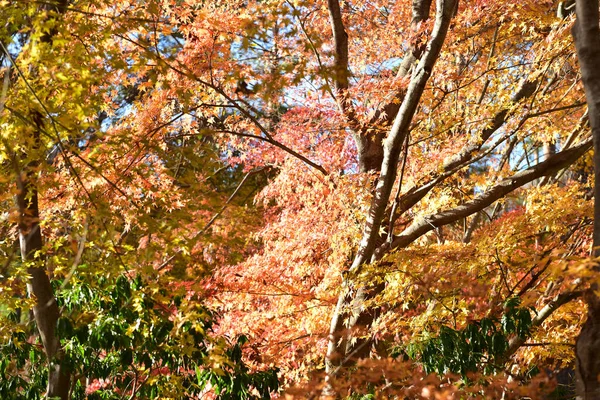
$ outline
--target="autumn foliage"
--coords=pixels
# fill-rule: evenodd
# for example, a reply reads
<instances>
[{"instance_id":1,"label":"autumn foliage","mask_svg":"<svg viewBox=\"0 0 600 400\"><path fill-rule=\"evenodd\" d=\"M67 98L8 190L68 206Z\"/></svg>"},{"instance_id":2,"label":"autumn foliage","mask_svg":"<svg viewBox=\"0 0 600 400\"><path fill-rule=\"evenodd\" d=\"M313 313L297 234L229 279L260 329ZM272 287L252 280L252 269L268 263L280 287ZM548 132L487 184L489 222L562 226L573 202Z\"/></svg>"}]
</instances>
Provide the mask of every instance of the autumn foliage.
<instances>
[{"instance_id":1,"label":"autumn foliage","mask_svg":"<svg viewBox=\"0 0 600 400\"><path fill-rule=\"evenodd\" d=\"M0 222L0 392L8 398L37 399L53 393L52 380L66 379L71 398L243 398L332 396L355 398L463 398L510 398L573 395L572 387L556 386L555 374L570 374L575 368L574 344L587 314L583 295L597 281L590 255L594 222L592 144L587 105L571 31L575 16L556 1L420 0L281 1L93 0L36 2L0 0L0 77L4 81L0 95L0 201L4 212ZM44 307L32 286L46 278L57 309L56 320L44 329ZM45 336L58 340L54 350Z\"/></svg>"}]
</instances>

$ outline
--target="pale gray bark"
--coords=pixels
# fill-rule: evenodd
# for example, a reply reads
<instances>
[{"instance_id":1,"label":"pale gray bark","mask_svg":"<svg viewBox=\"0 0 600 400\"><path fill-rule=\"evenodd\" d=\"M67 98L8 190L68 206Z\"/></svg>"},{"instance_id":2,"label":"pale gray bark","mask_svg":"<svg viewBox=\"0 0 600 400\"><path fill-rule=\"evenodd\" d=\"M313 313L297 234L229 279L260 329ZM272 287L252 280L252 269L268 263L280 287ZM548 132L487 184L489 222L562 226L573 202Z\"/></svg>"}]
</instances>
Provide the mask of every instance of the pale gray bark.
<instances>
[{"instance_id":1,"label":"pale gray bark","mask_svg":"<svg viewBox=\"0 0 600 400\"><path fill-rule=\"evenodd\" d=\"M441 50L457 0L437 0L437 8L435 24L431 38L423 55L414 72L402 104L388 135L384 142L384 156L381 166L380 178L375 189L374 197L357 255L348 272L354 273L358 271L363 264L371 257L379 239L379 230L397 173L397 165L402 146L408 133L410 124L417 108L426 83L430 75ZM363 313L361 299L365 294L365 289L361 289L357 295L359 301L352 301L352 296L348 288L344 288L341 293L332 319L330 331L326 361L326 368L329 379L336 375L346 357L347 353L352 351L347 345L345 328L343 321L346 307L352 303L355 310L354 322L358 320Z\"/></svg>"},{"instance_id":2,"label":"pale gray bark","mask_svg":"<svg viewBox=\"0 0 600 400\"><path fill-rule=\"evenodd\" d=\"M557 171L570 165L576 161L593 146L591 137L577 145L557 153L546 160L526 170L517 173L501 181L474 199L451 209L429 215L414 222L400 234L395 237L390 247L386 242L374 255L375 260L379 259L389 251L395 249L405 247L432 230L460 220L481 211L509 193L541 177L553 174ZM348 317L352 323L368 325L374 316L372 311L368 312L361 307L360 300L368 296L370 289L377 292L380 288L359 288L353 298L351 288L344 288L339 298L332 321L338 324L331 327L328 351L336 351L328 354L328 368L336 368L328 371L330 376L335 376L335 372L342 367L344 363L352 361L349 355L362 355L367 347L364 341L360 342L361 352L355 347L348 346L343 334L347 335L351 333L342 322L344 316ZM345 308L351 308L351 313L346 312ZM552 311L552 306L543 313Z\"/></svg>"},{"instance_id":3,"label":"pale gray bark","mask_svg":"<svg viewBox=\"0 0 600 400\"><path fill-rule=\"evenodd\" d=\"M567 167L577 160L592 147L592 139L590 138L577 145L558 153L541 163L501 181L473 200L449 210L430 215L415 222L394 239L391 249L406 247L420 237L434 229L457 221L461 219L477 213L511 192L543 176L550 175L563 168ZM348 339L344 335L351 335L352 322L358 326L368 326L375 316L374 311L364 309L362 301L371 294L369 290L378 291L382 288L359 288L354 296L350 288L346 287L340 295L332 321L336 322L340 325L333 325L330 334L328 351L336 351L328 354L328 376L332 379L341 368L347 363L353 361L353 357L364 356L368 349L368 340L357 341L358 345L352 346L348 345ZM565 302L571 299L568 295L557 298L541 311L538 318L540 324L548 315ZM390 247L386 247L381 251L376 253L374 258L378 259L389 251ZM350 328L345 327L342 320L345 316L351 320ZM519 341L515 340L511 346L520 346ZM351 308L349 313L345 308Z\"/></svg>"},{"instance_id":4,"label":"pale gray bark","mask_svg":"<svg viewBox=\"0 0 600 400\"><path fill-rule=\"evenodd\" d=\"M430 41L413 75L405 97L391 129L384 142L384 157L378 182L374 192L374 196L357 254L349 272L358 272L362 265L369 260L372 255L379 237L378 233L397 174L397 166L402 146L409 132L409 127L420 101L421 96L443 45L455 5L455 0L438 0L435 24Z\"/></svg>"},{"instance_id":5,"label":"pale gray bark","mask_svg":"<svg viewBox=\"0 0 600 400\"><path fill-rule=\"evenodd\" d=\"M391 242L382 242L380 232L381 226L386 220L391 192L397 174L399 158L426 83L441 49L451 18L455 11L457 2L453 0L437 0L435 25L429 43L424 49L419 62L414 68L408 89L402 95L402 102L395 116L393 125L383 143L383 156L379 170L380 175L373 192L374 196L356 256L344 276L342 289L331 322L326 362L327 379L333 379L347 365L359 358L367 356L370 349L370 341L364 338L357 340L357 332L368 327L377 316L377 310L365 308L365 302L381 291L381 287L353 287L351 277L359 273L365 264L378 260L392 250L406 247L427 233L480 212L501 198L518 188L568 167L592 147L592 138L587 139L574 146L566 148L531 167L493 184L488 190L473 199L453 208L432 214L416 220L401 233L392 237ZM485 128L456 154L445 161L440 169L433 172L399 198L399 215L407 211L420 201L435 187L458 171L486 154L483 145L492 138L513 114L517 103L532 96L538 90L539 82L525 77L516 89L509 104L503 105ZM338 104L347 117L354 117L354 110L345 102L340 103L338 98ZM544 309L542 316L552 312L557 304L563 302L561 297ZM349 66L343 52L341 57L337 57L336 62ZM344 91L344 81L338 81L338 87ZM337 23L331 22L335 32ZM339 30L341 17L337 24Z\"/></svg>"},{"instance_id":6,"label":"pale gray bark","mask_svg":"<svg viewBox=\"0 0 600 400\"><path fill-rule=\"evenodd\" d=\"M393 94L392 99L377 111L370 120L369 125L373 125L378 124L384 126L388 126L396 117L406 93L403 88ZM415 64L421 57L425 49L425 44L414 43L408 50L404 56L398 70L397 78L405 78L409 76L411 71ZM432 0L412 0L412 12L411 29L414 33L418 30L421 23L429 19Z\"/></svg>"},{"instance_id":7,"label":"pale gray bark","mask_svg":"<svg viewBox=\"0 0 600 400\"><path fill-rule=\"evenodd\" d=\"M480 222L482 213L480 212L479 212L474 215L472 219L468 225L465 231L462 239L463 243L470 243L473 234Z\"/></svg>"},{"instance_id":8,"label":"pale gray bark","mask_svg":"<svg viewBox=\"0 0 600 400\"><path fill-rule=\"evenodd\" d=\"M483 130L474 140L468 143L456 154L446 160L440 170L434 172L427 177L427 181L417 186L412 187L400 197L399 202L398 214L402 214L411 208L421 200L435 187L462 168L469 164L476 156L488 139L504 125L510 115L510 110L511 104L502 109L493 117L491 125ZM525 79L521 83L516 91L513 95L511 100L512 106L516 103L532 96L538 86L536 82Z\"/></svg>"}]
</instances>

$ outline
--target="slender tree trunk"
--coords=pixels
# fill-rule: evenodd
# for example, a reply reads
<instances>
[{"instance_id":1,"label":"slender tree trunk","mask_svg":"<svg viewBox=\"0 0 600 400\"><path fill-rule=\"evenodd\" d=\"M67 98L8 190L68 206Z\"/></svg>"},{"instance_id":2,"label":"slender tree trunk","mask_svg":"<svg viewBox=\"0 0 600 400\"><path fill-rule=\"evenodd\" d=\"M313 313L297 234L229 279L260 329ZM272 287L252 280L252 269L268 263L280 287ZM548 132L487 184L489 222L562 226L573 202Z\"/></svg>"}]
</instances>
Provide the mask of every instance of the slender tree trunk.
<instances>
[{"instance_id":1,"label":"slender tree trunk","mask_svg":"<svg viewBox=\"0 0 600 400\"><path fill-rule=\"evenodd\" d=\"M18 154L13 154L13 164L16 176L16 186L17 190L15 200L19 215L18 227L20 250L22 261L26 264L29 277L27 284L28 295L34 298L33 316L48 360L48 381L46 395L46 399L57 398L64 400L69 399L70 383L70 373L64 363L64 356L56 330L60 313L46 268L43 250L43 241L40 225L40 216L36 170L40 164L39 160L43 160L40 136L44 126L44 116L33 108L30 112L32 126L23 129L23 138L28 136L33 140L24 142L33 144L22 152L22 160ZM60 0L55 2L49 2L41 5L39 10L52 12L47 18L54 18L66 11L68 0ZM53 37L57 32L55 28L41 35L40 42L51 44Z\"/></svg>"},{"instance_id":2,"label":"slender tree trunk","mask_svg":"<svg viewBox=\"0 0 600 400\"><path fill-rule=\"evenodd\" d=\"M436 19L432 36L416 68L388 134L383 143L383 157L380 168L380 176L374 191L374 196L356 258L348 271L349 275L358 273L364 264L370 262L375 250L381 244L379 229L385 217L385 212L396 176L399 157L403 145L408 134L409 127L430 74L441 50L457 0L437 0ZM327 378L330 383L344 368L347 364L368 354L370 341L366 339L350 341L350 338L364 335L376 315L376 311L365 309L365 301L375 293L379 292L382 288L370 287L352 288L350 281L345 281L331 322L326 361ZM419 18L425 19L429 12L430 1L416 1L413 5L421 5L415 10L422 13ZM349 322L348 327L344 322L347 318Z\"/></svg>"},{"instance_id":3,"label":"slender tree trunk","mask_svg":"<svg viewBox=\"0 0 600 400\"><path fill-rule=\"evenodd\" d=\"M40 217L35 172L38 162L31 162L20 168L15 154L14 157L17 191L16 200L19 216L18 229L21 255L23 262L28 265L27 271L30 278L27 284L28 294L35 299L33 314L48 361L48 383L46 397L68 400L70 376L65 366L61 365L63 358L59 339L56 334L56 328L59 315L59 311L45 266L45 258L43 254L43 241L39 223ZM34 147L30 153L35 154L39 152L39 130L34 130ZM39 124L41 118L34 118Z\"/></svg>"},{"instance_id":4,"label":"slender tree trunk","mask_svg":"<svg viewBox=\"0 0 600 400\"><path fill-rule=\"evenodd\" d=\"M576 12L577 18L572 32L574 37L588 105L588 114L593 137L594 153L593 159L595 172L594 189L594 219L593 242L593 257L600 257L600 68L600 46L599 5L598 0L576 0ZM588 318L581 331L576 344L576 374L578 399L600 399L600 300L596 294L597 287L595 283L585 297L588 304Z\"/></svg>"}]
</instances>

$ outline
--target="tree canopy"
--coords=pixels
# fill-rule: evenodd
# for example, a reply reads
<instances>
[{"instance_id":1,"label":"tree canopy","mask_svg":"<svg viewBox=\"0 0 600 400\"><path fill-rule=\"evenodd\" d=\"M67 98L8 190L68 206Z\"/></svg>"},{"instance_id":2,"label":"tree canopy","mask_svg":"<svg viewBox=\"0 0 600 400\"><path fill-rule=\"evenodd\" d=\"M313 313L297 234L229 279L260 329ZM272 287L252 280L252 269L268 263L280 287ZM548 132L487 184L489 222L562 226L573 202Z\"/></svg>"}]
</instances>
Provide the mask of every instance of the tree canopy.
<instances>
[{"instance_id":1,"label":"tree canopy","mask_svg":"<svg viewBox=\"0 0 600 400\"><path fill-rule=\"evenodd\" d=\"M597 248L600 244L599 159L600 111L598 0L500 2L488 0L128 0L0 0L0 205L0 397L9 399L298 398L510 398L576 395L591 399L599 393L600 353Z\"/></svg>"}]
</instances>

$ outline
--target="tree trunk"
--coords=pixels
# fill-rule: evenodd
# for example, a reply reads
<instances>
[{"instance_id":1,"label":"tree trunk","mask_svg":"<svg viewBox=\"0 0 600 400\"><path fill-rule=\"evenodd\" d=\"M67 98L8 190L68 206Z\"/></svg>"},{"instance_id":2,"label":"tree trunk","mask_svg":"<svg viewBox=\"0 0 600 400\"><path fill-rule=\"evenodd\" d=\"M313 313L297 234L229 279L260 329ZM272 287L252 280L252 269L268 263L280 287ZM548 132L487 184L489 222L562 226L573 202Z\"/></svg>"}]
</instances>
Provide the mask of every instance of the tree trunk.
<instances>
[{"instance_id":1,"label":"tree trunk","mask_svg":"<svg viewBox=\"0 0 600 400\"><path fill-rule=\"evenodd\" d=\"M598 0L576 0L576 22L572 31L574 38L588 105L588 114L593 137L594 153L593 157L595 174L594 187L594 207L593 256L600 257L600 69L600 46L599 5ZM576 344L576 382L578 398L583 399L600 399L600 300L596 294L597 285L593 284L586 296L588 307L588 318L581 331Z\"/></svg>"},{"instance_id":2,"label":"tree trunk","mask_svg":"<svg viewBox=\"0 0 600 400\"><path fill-rule=\"evenodd\" d=\"M63 357L59 339L56 334L56 328L59 315L59 311L45 266L45 258L43 254L43 242L39 223L40 217L38 202L38 195L34 173L37 162L31 162L19 169L15 154L13 161L15 166L17 191L16 200L19 216L18 226L21 256L24 263L28 265L27 271L30 278L27 284L28 295L35 298L33 314L48 361L48 383L46 397L68 400L70 377L66 367L62 365ZM39 130L34 130L35 146L31 153L37 153L39 148ZM40 123L41 119L38 115L34 120Z\"/></svg>"},{"instance_id":3,"label":"tree trunk","mask_svg":"<svg viewBox=\"0 0 600 400\"><path fill-rule=\"evenodd\" d=\"M457 0L437 0L437 5L435 26L430 40L415 70L401 105L387 136L383 143L383 158L380 168L380 176L374 191L374 196L356 258L348 271L349 275L358 273L364 264L370 262L376 248L381 244L379 229L385 217L385 213L397 172L397 166L402 148L409 131L409 127L430 74L441 50ZM375 317L376 311L364 309L366 300L382 289L368 287L352 288L350 281L345 281L331 322L326 361L326 368L328 383L332 381L344 368L349 363L368 354L370 341L366 339L350 341L351 336L356 338L356 334L365 328L367 329ZM414 4L421 3L427 5L427 15L429 2L416 0ZM349 327L344 324L344 319L349 319Z\"/></svg>"},{"instance_id":4,"label":"tree trunk","mask_svg":"<svg viewBox=\"0 0 600 400\"><path fill-rule=\"evenodd\" d=\"M35 299L33 314L48 362L48 381L46 399L57 398L64 400L69 399L70 383L70 373L64 363L64 355L60 346L60 341L56 333L57 323L60 313L46 268L43 250L43 240L40 228L40 214L38 200L38 191L36 183L36 172L40 163L42 149L40 135L43 129L44 116L32 108L30 114L33 128L25 128L31 130L22 134L32 136L33 145L22 153L22 159L29 159L25 163L19 160L17 154L13 154L13 165L15 170L17 191L15 200L19 215L18 228L21 258L27 266L27 271L30 278L27 284L28 295ZM40 10L53 12L47 18L54 18L56 14L64 14L69 0L58 1L41 5ZM53 37L57 31L56 27L41 35L40 42L51 44Z\"/></svg>"},{"instance_id":5,"label":"tree trunk","mask_svg":"<svg viewBox=\"0 0 600 400\"><path fill-rule=\"evenodd\" d=\"M394 94L393 99L386 104L377 111L366 126L361 126L354 136L357 148L360 172L365 172L380 171L384 157L383 142L385 138L386 130L390 128L391 124L398 114L402 102L406 93L406 89L401 89ZM396 77L400 79L408 77L416 64L423 54L426 48L425 41L421 41L420 38L415 38L411 46L406 53L399 67ZM412 11L411 30L417 32L421 23L429 19L432 0L412 0Z\"/></svg>"}]
</instances>

